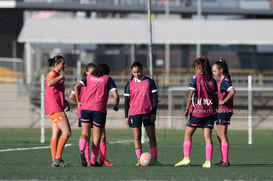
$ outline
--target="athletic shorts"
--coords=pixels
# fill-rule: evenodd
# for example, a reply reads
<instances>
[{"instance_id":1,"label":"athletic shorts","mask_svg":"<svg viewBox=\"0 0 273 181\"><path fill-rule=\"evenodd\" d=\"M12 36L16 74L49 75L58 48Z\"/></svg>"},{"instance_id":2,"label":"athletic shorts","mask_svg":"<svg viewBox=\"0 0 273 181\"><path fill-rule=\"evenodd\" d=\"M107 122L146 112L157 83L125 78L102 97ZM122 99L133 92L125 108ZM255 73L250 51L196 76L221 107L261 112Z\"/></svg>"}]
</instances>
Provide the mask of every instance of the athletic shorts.
<instances>
[{"instance_id":1,"label":"athletic shorts","mask_svg":"<svg viewBox=\"0 0 273 181\"><path fill-rule=\"evenodd\" d=\"M51 121L51 123L57 123L61 121L68 120L67 116L66 116L65 112L57 112L55 113L51 114L53 115L48 115L48 116Z\"/></svg>"},{"instance_id":2,"label":"athletic shorts","mask_svg":"<svg viewBox=\"0 0 273 181\"><path fill-rule=\"evenodd\" d=\"M152 126L156 125L154 123L150 121L150 115L152 114L148 113L146 114L142 114L138 115L130 116L131 123L130 127L135 128L140 128L142 125L143 122L145 128L147 126Z\"/></svg>"},{"instance_id":3,"label":"athletic shorts","mask_svg":"<svg viewBox=\"0 0 273 181\"><path fill-rule=\"evenodd\" d=\"M97 111L85 110L81 110L81 123L90 123L97 127L101 128L105 128L106 118L106 113L101 112Z\"/></svg>"},{"instance_id":4,"label":"athletic shorts","mask_svg":"<svg viewBox=\"0 0 273 181\"><path fill-rule=\"evenodd\" d=\"M82 121L80 117L78 120L78 127L82 127ZM91 122L91 128L93 128L93 124ZM88 124L90 122L89 120Z\"/></svg>"},{"instance_id":5,"label":"athletic shorts","mask_svg":"<svg viewBox=\"0 0 273 181\"><path fill-rule=\"evenodd\" d=\"M233 113L218 113L218 117L216 123L218 125L230 125L231 115L232 117Z\"/></svg>"},{"instance_id":6,"label":"athletic shorts","mask_svg":"<svg viewBox=\"0 0 273 181\"><path fill-rule=\"evenodd\" d=\"M202 117L203 118L191 116L190 117L187 123L188 128L189 127L196 128L208 128L212 129L214 128L214 124L215 118L214 116Z\"/></svg>"}]
</instances>

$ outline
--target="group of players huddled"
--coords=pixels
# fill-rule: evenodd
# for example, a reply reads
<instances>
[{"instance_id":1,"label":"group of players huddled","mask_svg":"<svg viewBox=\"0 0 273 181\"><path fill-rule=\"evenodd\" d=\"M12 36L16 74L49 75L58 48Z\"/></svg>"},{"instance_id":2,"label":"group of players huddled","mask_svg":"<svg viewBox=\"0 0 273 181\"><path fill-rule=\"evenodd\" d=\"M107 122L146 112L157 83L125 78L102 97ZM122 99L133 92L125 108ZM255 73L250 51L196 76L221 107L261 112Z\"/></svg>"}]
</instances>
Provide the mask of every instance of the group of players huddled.
<instances>
[{"instance_id":1,"label":"group of players huddled","mask_svg":"<svg viewBox=\"0 0 273 181\"><path fill-rule=\"evenodd\" d=\"M189 117L185 132L183 146L184 158L175 164L175 167L190 166L190 155L192 144L192 136L198 127L203 128L206 145L206 160L202 165L203 169L212 167L212 154L213 150L212 135L212 130L216 120L217 130L217 137L219 141L222 160L213 166L226 167L231 166L228 159L229 147L229 143L227 135L227 130L233 111L233 97L236 91L232 86L231 79L226 62L221 59L214 63L212 69L209 60L205 56L194 60L193 67L196 73L191 79L189 87L189 93L184 116ZM106 138L105 127L107 111L107 103L110 91L112 93L115 103L113 110L118 112L119 108L119 94L114 80L109 76L110 72L109 66L105 64L100 64L96 65L90 62L85 68L81 81L76 84L70 95L70 99L76 103L79 121L79 127L81 127L81 135L79 141L79 150L81 166L86 167L114 166L115 165L106 159ZM125 123L133 129L135 150L137 158L136 166L141 166L139 160L142 153L141 134L141 128L143 123L149 140L151 153L153 160L152 165L157 166L164 165L157 160L158 153L155 128L156 115L158 102L157 87L154 80L143 74L143 65L139 62L134 62L131 66L131 70L132 76L125 86L124 93L124 101ZM62 158L62 152L67 141L71 134L71 128L65 111L69 111L70 107L69 103L64 96L65 88L64 84L65 78L61 73L65 68L65 60L63 56L57 55L48 60L50 67L53 67L46 77L45 94L45 113L51 121L52 129L51 145L52 167L68 167L69 165ZM91 156L89 145L91 134L91 127L93 130ZM213 76L220 78L218 86Z\"/></svg>"}]
</instances>

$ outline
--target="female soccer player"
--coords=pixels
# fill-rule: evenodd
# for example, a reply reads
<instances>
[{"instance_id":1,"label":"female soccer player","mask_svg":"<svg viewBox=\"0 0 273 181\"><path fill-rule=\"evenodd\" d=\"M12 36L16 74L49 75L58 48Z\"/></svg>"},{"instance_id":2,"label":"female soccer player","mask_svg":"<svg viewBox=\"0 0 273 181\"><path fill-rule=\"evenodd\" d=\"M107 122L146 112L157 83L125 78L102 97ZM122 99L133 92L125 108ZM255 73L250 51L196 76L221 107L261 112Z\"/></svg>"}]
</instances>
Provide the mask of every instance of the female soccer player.
<instances>
[{"instance_id":1,"label":"female soccer player","mask_svg":"<svg viewBox=\"0 0 273 181\"><path fill-rule=\"evenodd\" d=\"M79 120L79 125L82 129L81 138L80 136L79 143L80 156L81 164L84 168L85 167L89 164L90 164L90 152L89 145L91 133L92 123L88 122L81 122L81 109L78 105L77 107L77 111ZM105 158L106 154L106 137L105 128L102 133L100 147L100 164L104 164L106 166L114 166L114 164L109 161ZM96 65L92 63L88 63L90 64L87 64L83 73L83 77L85 77L93 72L96 66ZM83 86L80 82L81 87L79 91L79 99L81 99L83 95L86 88L87 87ZM74 90L73 90L70 95L70 99L76 102L75 94Z\"/></svg>"},{"instance_id":2,"label":"female soccer player","mask_svg":"<svg viewBox=\"0 0 273 181\"><path fill-rule=\"evenodd\" d=\"M71 130L69 122L64 110L69 111L70 106L67 100L65 100L64 94L65 90L64 81L64 76L60 72L64 71L65 67L65 61L63 57L59 55L57 55L48 60L49 66L54 68L46 75L45 96L45 114L50 118L52 126L51 148L52 162L52 167L67 167L68 165L62 158L62 152L66 143L68 139L71 135ZM63 134L60 136L61 132Z\"/></svg>"},{"instance_id":3,"label":"female soccer player","mask_svg":"<svg viewBox=\"0 0 273 181\"><path fill-rule=\"evenodd\" d=\"M76 84L74 88L75 93L76 101L79 107L81 107L81 121L84 125L84 123L92 123L93 127L93 139L91 156L91 160L88 166L103 166L96 161L98 157L101 138L101 136L105 129L106 117L106 113L107 113L106 109L109 93L110 90L114 96L115 102L114 111L118 111L119 107L119 97L115 83L111 77L109 77L110 69L106 64L98 64L92 74L88 75L81 80L81 84ZM82 85L86 86L85 92L83 95L81 101L79 98L79 90ZM101 153L101 163L104 163L105 157L105 153L103 156ZM86 142L86 138L81 140ZM83 146L87 143L83 143L82 142Z\"/></svg>"},{"instance_id":4,"label":"female soccer player","mask_svg":"<svg viewBox=\"0 0 273 181\"><path fill-rule=\"evenodd\" d=\"M225 60L221 59L214 64L212 68L213 74L215 77L219 77L221 78L218 84L218 105L218 117L216 122L217 128L217 137L219 141L220 147L220 151L222 159L219 163L214 164L214 166L225 167L226 167L230 166L229 159L228 160L229 147L229 143L227 134L228 126L230 123L231 117L233 113L233 97L235 94L235 90L232 86L231 78L229 72L228 67Z\"/></svg>"},{"instance_id":5,"label":"female soccer player","mask_svg":"<svg viewBox=\"0 0 273 181\"><path fill-rule=\"evenodd\" d=\"M192 77L189 88L189 93L186 108L184 115L186 117L190 116L185 131L183 147L184 151L184 158L180 161L175 164L175 167L178 167L190 165L190 153L192 145L192 137L196 129L199 127L203 128L205 142L206 144L206 161L202 165L203 168L211 168L211 163L213 148L213 144L211 136L212 134L212 130L214 126L215 116L217 105L217 85L215 80L212 75L211 67L209 61L206 57L202 57L195 60L193 64L194 70L195 68L196 75Z\"/></svg>"},{"instance_id":6,"label":"female soccer player","mask_svg":"<svg viewBox=\"0 0 273 181\"><path fill-rule=\"evenodd\" d=\"M140 166L139 160L142 153L141 136L141 131L142 123L144 124L146 131L150 141L150 146L151 152L153 159L153 165L162 165L157 159L157 151L158 153L157 145L155 129L155 125L157 106L158 102L157 93L157 88L154 80L147 77L143 75L143 65L139 62L134 62L131 67L132 77L130 81L126 84L124 93L125 99L124 107L125 111L125 123L133 128L135 149L135 152L138 160L136 166Z\"/></svg>"}]
</instances>

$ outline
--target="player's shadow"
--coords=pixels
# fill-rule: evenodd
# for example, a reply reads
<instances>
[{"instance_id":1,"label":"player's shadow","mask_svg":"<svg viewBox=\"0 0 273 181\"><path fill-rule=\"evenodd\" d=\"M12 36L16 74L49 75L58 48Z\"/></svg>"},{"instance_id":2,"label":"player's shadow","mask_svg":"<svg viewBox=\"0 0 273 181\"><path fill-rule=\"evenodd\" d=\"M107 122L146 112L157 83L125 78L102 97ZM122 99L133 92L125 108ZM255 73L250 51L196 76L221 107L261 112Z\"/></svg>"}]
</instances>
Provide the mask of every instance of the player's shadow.
<instances>
[{"instance_id":1,"label":"player's shadow","mask_svg":"<svg viewBox=\"0 0 273 181\"><path fill-rule=\"evenodd\" d=\"M252 164L243 163L239 164L231 164L230 167L271 167L273 166L273 162L272 164L268 163L258 163ZM199 164L192 164L188 166L183 166L186 167L200 167L203 165ZM166 164L162 165L165 166L174 167L174 164ZM212 168L223 168L221 167L217 167L212 165ZM177 167L180 168L182 167Z\"/></svg>"},{"instance_id":2,"label":"player's shadow","mask_svg":"<svg viewBox=\"0 0 273 181\"><path fill-rule=\"evenodd\" d=\"M231 164L231 167L272 167L273 165L273 163L269 164L271 163L258 163L252 164L243 163L239 164Z\"/></svg>"}]
</instances>

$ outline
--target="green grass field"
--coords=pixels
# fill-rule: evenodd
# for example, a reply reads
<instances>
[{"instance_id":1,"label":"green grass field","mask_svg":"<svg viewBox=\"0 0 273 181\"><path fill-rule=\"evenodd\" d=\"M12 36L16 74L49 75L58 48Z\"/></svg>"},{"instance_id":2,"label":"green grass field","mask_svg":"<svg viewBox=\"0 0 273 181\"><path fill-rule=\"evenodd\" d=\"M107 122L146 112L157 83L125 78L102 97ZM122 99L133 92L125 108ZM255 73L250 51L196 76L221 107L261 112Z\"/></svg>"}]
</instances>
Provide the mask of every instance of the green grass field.
<instances>
[{"instance_id":1,"label":"green grass field","mask_svg":"<svg viewBox=\"0 0 273 181\"><path fill-rule=\"evenodd\" d=\"M64 149L63 159L72 165L68 168L51 168L50 148L42 148L49 146L50 134L50 129L46 129L46 144L40 144L40 136L39 129L0 129L0 180L100 180L189 180L193 181L198 180L253 180L257 181L264 180L273 180L273 131L269 130L254 130L253 145L247 145L247 131L230 131L229 136L231 144L230 149L230 157L231 167L225 168L220 168L202 169L201 166L205 158L205 147L201 130L197 131L193 138L193 145L191 155L192 166L184 168L175 168L173 165L182 158L182 143L184 130L157 130L157 134L159 154L159 160L165 165L157 167L135 167L136 159L134 151L132 130L128 129L120 130L107 130L107 138L108 142L107 149L107 158L115 164L115 167L90 168L84 168L80 167L78 151L78 140L80 133L80 129L74 129L72 135L68 143L72 145ZM219 149L214 129L214 145L213 162L217 162L220 160ZM14 149L17 148L30 148L30 150L11 150L9 151L5 149ZM147 142L142 149L145 151L150 151ZM40 149L31 149L34 147L43 147Z\"/></svg>"}]
</instances>

